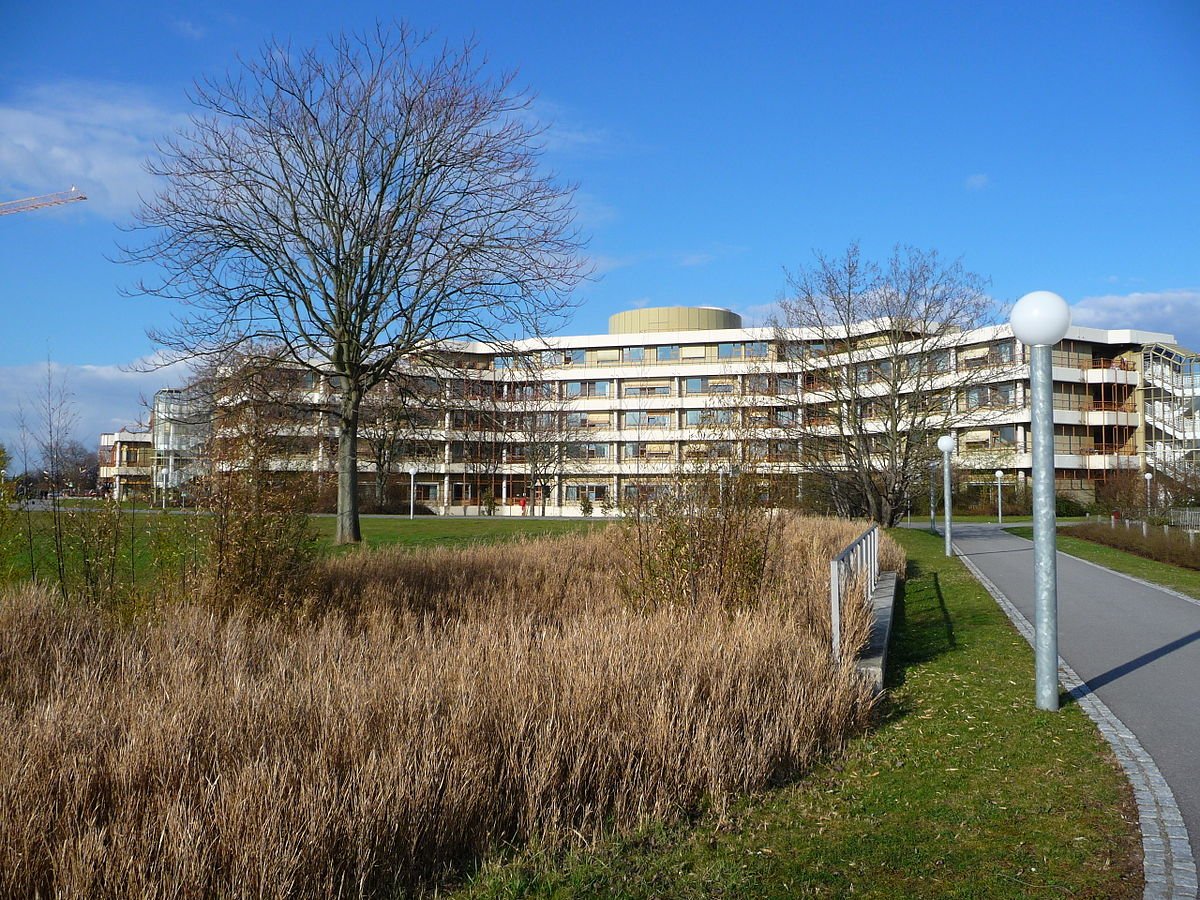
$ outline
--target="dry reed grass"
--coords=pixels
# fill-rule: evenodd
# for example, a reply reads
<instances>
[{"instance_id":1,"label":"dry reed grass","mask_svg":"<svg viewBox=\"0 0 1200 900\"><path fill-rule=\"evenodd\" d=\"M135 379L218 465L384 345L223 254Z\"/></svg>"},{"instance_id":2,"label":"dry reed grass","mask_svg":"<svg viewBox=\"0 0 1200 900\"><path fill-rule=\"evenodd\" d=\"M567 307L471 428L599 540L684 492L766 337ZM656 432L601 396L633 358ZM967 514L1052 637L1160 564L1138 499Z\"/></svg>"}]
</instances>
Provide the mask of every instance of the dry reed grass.
<instances>
[{"instance_id":1,"label":"dry reed grass","mask_svg":"<svg viewBox=\"0 0 1200 900\"><path fill-rule=\"evenodd\" d=\"M382 552L331 559L322 576L323 601L308 619L265 619L182 603L131 627L93 610L61 606L47 593L28 586L0 597L0 896L125 897L308 897L381 895L430 884L452 867L505 843L531 841L558 846L649 819L674 819L707 807L720 810L732 795L792 777L838 746L866 720L870 699L848 663L835 668L828 654L827 559L853 534L854 526L811 522L788 525L785 556L771 570L767 595L759 606L738 610L665 607L643 615L630 610L611 585L612 538L601 535L454 551ZM850 609L850 626L865 634L864 617ZM895 566L900 551L884 541Z\"/></svg>"}]
</instances>

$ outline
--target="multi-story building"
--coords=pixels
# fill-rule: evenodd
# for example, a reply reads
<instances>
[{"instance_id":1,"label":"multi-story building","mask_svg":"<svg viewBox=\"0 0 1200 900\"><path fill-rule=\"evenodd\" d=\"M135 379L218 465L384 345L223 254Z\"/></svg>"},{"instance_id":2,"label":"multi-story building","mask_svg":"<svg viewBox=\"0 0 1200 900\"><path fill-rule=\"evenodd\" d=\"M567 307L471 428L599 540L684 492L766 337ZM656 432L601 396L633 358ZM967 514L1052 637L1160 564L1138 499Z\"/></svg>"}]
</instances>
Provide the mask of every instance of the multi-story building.
<instances>
[{"instance_id":1,"label":"multi-story building","mask_svg":"<svg viewBox=\"0 0 1200 900\"><path fill-rule=\"evenodd\" d=\"M148 496L152 490L154 467L154 444L150 433L133 431L124 428L119 431L100 435L98 455L98 486L101 493L119 501L132 495Z\"/></svg>"},{"instance_id":2,"label":"multi-story building","mask_svg":"<svg viewBox=\"0 0 1200 900\"><path fill-rule=\"evenodd\" d=\"M185 489L187 484L202 473L211 420L210 405L205 398L188 389L162 389L154 395L150 426L154 454L153 461L155 490L170 495Z\"/></svg>"},{"instance_id":3,"label":"multi-story building","mask_svg":"<svg viewBox=\"0 0 1200 900\"><path fill-rule=\"evenodd\" d=\"M1023 484L1031 471L1028 357L1006 323L957 334L939 350L898 356L894 347L871 350L887 323L859 323L840 339L802 329L744 328L738 315L725 309L671 307L630 311L611 316L609 333L532 339L505 345L472 344L446 349L455 375L435 381L416 370L402 374L408 390L379 394L363 416L360 467L367 492L378 468L389 469L406 503L411 482L418 502L444 513L495 506L511 515L532 507L574 513L585 498L602 505L650 491L701 463L722 472L737 469L799 485L813 447L843 425L846 400L829 390L834 376L852 387L857 416L869 419L903 380L889 377L898 365L933 373L924 391L900 398L904 404L938 401L957 440L957 461L967 478L993 484L997 468L1009 484ZM1054 351L1055 460L1058 491L1085 501L1114 472L1188 460L1197 447L1195 356L1175 346L1169 334L1073 326ZM331 473L335 459L331 388L307 374L293 387L302 408L279 468ZM171 470L171 455L158 450L159 465ZM372 442L387 445L387 454L371 452Z\"/></svg>"}]
</instances>

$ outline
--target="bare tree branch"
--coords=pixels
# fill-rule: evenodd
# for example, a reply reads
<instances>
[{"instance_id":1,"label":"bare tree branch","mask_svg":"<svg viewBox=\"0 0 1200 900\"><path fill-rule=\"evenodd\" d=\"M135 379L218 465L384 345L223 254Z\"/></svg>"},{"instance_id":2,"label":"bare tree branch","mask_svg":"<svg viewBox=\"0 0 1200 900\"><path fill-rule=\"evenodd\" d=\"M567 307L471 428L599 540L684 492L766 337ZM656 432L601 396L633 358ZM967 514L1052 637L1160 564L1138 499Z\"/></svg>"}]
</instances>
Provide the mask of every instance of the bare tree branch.
<instances>
[{"instance_id":1,"label":"bare tree branch","mask_svg":"<svg viewBox=\"0 0 1200 900\"><path fill-rule=\"evenodd\" d=\"M281 346L289 362L334 379L340 393L338 540L357 540L357 427L361 400L403 362L420 362L446 341L544 333L569 310L569 291L586 273L573 220L573 188L539 171L540 130L523 115L531 98L515 88L512 74L489 77L473 46L438 49L403 24L334 39L327 53L274 42L232 74L197 84L193 99L199 110L189 127L163 143L149 168L165 185L140 207L124 259L157 266L158 280L138 282L137 290L179 301L184 309L173 326L152 336L179 357L225 356L233 349L266 341Z\"/></svg>"},{"instance_id":2,"label":"bare tree branch","mask_svg":"<svg viewBox=\"0 0 1200 900\"><path fill-rule=\"evenodd\" d=\"M814 264L789 275L791 296L783 302L777 342L793 377L783 380L799 414L786 429L799 443L802 464L839 512L868 515L885 524L894 524L911 483L922 480L938 434L968 424L983 426L993 417L993 404L974 402L971 390L994 382L997 367L1011 366L1013 361L985 348L979 364L959 358L964 347L984 340L975 331L988 323L992 308L982 278L965 270L959 262L944 263L935 252L899 246L883 266L863 259L855 243L838 258L817 253Z\"/></svg>"}]
</instances>

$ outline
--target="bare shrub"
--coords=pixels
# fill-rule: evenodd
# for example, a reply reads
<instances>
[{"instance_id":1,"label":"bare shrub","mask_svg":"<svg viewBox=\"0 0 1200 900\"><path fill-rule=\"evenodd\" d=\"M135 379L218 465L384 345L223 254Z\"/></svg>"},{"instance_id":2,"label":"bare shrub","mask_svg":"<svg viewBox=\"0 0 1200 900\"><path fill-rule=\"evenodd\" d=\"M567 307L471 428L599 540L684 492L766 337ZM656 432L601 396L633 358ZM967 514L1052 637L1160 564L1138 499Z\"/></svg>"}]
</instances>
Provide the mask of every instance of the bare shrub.
<instances>
[{"instance_id":1,"label":"bare shrub","mask_svg":"<svg viewBox=\"0 0 1200 900\"><path fill-rule=\"evenodd\" d=\"M499 547L358 553L322 563L318 584L331 596L308 620L271 618L180 603L127 627L91 608L58 605L44 589L29 585L0 597L0 896L387 896L437 879L450 867L502 844L535 840L554 848L650 819L673 820L705 808L721 811L733 795L793 777L833 750L866 721L871 699L850 664L829 659L827 594L828 554L860 529L854 524L782 522L785 553L768 574L769 595L757 605L734 609L667 604L636 614L612 583L613 545L606 534Z\"/></svg>"},{"instance_id":2,"label":"bare shrub","mask_svg":"<svg viewBox=\"0 0 1200 900\"><path fill-rule=\"evenodd\" d=\"M757 497L758 485L753 478L726 477L714 471L696 473L676 483L670 491L625 505L625 519L615 528L620 548L620 584L626 598L641 610L668 604L685 603L694 606L714 604L732 609L759 601L767 566L777 551L777 511L765 509Z\"/></svg>"},{"instance_id":3,"label":"bare shrub","mask_svg":"<svg viewBox=\"0 0 1200 900\"><path fill-rule=\"evenodd\" d=\"M308 516L313 502L313 490L303 481L252 470L248 472L217 473L210 477L200 506L207 515L204 568L200 587L204 599L212 606L227 610L236 608L265 612L298 606L309 587L317 557L317 539Z\"/></svg>"}]
</instances>

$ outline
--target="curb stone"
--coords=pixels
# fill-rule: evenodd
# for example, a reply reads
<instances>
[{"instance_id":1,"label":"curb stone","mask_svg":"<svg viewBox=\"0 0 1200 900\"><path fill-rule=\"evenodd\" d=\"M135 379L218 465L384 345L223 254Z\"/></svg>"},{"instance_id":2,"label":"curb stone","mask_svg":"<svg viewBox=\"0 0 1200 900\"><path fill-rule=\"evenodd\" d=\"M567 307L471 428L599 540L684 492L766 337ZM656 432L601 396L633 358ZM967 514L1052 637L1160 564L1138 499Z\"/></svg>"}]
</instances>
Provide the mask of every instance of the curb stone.
<instances>
[{"instance_id":1,"label":"curb stone","mask_svg":"<svg viewBox=\"0 0 1200 900\"><path fill-rule=\"evenodd\" d=\"M1171 789L1152 758L1135 736L1091 690L1072 668L1060 657L1058 661L1059 680L1072 697L1094 722L1111 747L1132 786L1138 808L1144 855L1144 900L1195 900L1197 896L1197 872L1185 826ZM996 601L1023 637L1034 646L1034 627L1017 608L975 564L955 546L956 556Z\"/></svg>"},{"instance_id":2,"label":"curb stone","mask_svg":"<svg viewBox=\"0 0 1200 900\"><path fill-rule=\"evenodd\" d=\"M898 582L897 572L881 572L871 597L871 602L873 613L870 633L867 645L861 653L857 662L858 672L862 674L871 686L873 696L877 696L882 692L888 645L890 640L894 603Z\"/></svg>"}]
</instances>

